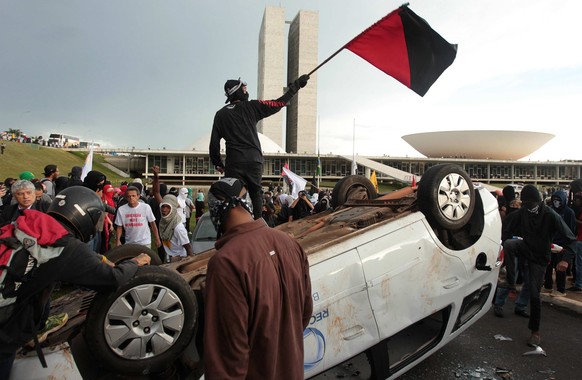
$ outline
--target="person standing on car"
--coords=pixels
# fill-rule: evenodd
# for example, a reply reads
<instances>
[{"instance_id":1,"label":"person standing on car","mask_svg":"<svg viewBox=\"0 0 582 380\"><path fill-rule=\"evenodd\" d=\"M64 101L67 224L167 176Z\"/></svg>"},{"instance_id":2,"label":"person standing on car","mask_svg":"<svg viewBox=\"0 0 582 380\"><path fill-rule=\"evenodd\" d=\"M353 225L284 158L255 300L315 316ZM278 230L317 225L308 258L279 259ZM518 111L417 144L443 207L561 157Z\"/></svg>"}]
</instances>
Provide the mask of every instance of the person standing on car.
<instances>
[{"instance_id":1,"label":"person standing on car","mask_svg":"<svg viewBox=\"0 0 582 380\"><path fill-rule=\"evenodd\" d=\"M240 180L233 178L223 178L212 185L208 194L208 203L212 221L216 228L219 238L215 246L218 252L209 260L205 287L204 352L205 376L206 380L239 378L258 379L303 379L303 332L309 322L313 308L307 255L296 241L285 233L268 227L262 219L253 220L252 208L247 199L247 191Z\"/></svg>"},{"instance_id":2,"label":"person standing on car","mask_svg":"<svg viewBox=\"0 0 582 380\"><path fill-rule=\"evenodd\" d=\"M255 219L261 218L262 200L262 187L261 183L263 168L263 156L256 125L258 121L274 114L284 107L301 88L305 87L309 79L309 75L304 75L290 84L286 93L276 100L248 100L247 84L239 79L226 81L224 89L228 104L216 112L214 120L209 148L210 158L218 173L225 173L226 177L238 178L244 181L247 186L253 206ZM221 138L225 140L226 146L226 164L221 160L220 145Z\"/></svg>"},{"instance_id":3,"label":"person standing on car","mask_svg":"<svg viewBox=\"0 0 582 380\"><path fill-rule=\"evenodd\" d=\"M515 257L520 258L519 264L522 270L528 270L528 276L523 276L529 282L530 300L530 315L528 328L532 331L527 344L534 347L541 343L540 333L541 309L540 293L547 265L551 256L551 245L555 235L560 233L564 238L564 254L561 261L556 264L556 271L565 271L571 263L576 247L576 238L564 221L556 212L542 202L541 195L534 185L525 185L521 192L522 207L518 210L507 215L503 224L502 236L507 274L505 287L515 288L516 272Z\"/></svg>"},{"instance_id":4,"label":"person standing on car","mask_svg":"<svg viewBox=\"0 0 582 380\"><path fill-rule=\"evenodd\" d=\"M30 272L34 272L9 296L17 298L14 303L0 307L0 379L8 379L15 357L16 350L35 337L36 332L41 330L48 316L50 296L55 283L59 281L70 283L96 290L114 289L128 281L136 272L138 266L150 264L150 257L145 253L117 265L107 261L104 256L94 254L86 243L96 234L96 226L104 209L102 201L95 192L83 187L65 188L51 204L46 214L33 210L24 210L16 221L18 228L35 239L27 249L36 252L38 247L49 251L50 258L46 261L40 260ZM6 286L2 292L3 298L10 287ZM39 253L36 253L37 257L45 257ZM5 277L4 284L9 284Z\"/></svg>"}]
</instances>

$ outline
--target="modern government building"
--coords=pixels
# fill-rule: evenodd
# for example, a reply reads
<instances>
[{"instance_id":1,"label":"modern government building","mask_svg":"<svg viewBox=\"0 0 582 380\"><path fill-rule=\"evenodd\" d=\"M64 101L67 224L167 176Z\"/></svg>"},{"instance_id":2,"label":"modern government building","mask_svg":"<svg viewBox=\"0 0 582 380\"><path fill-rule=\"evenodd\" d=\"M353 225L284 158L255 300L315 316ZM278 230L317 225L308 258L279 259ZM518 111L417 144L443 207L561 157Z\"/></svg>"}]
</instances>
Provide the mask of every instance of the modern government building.
<instances>
[{"instance_id":1,"label":"modern government building","mask_svg":"<svg viewBox=\"0 0 582 380\"><path fill-rule=\"evenodd\" d=\"M321 180L334 181L352 173L352 161L357 162L357 173L368 176L374 170L379 181L412 182L413 176L418 180L429 167L441 163L452 163L460 165L474 181L490 184L531 183L543 187L566 187L572 180L581 178L581 161L518 161L538 149L555 136L545 133L514 131L443 131L408 135L401 137L425 157L391 157L389 150L380 157L344 156L329 154L318 156L316 152L317 94L317 74L313 74L307 87L301 90L288 106L286 112L281 112L263 120L257 125L264 154L263 183L279 182L283 165L288 164L291 171L309 180L315 177L319 161L321 165ZM301 11L290 21L285 21L285 8L268 5L265 10L259 35L258 58L258 99L271 99L279 97L288 83L317 66L318 15L316 11ZM169 184L191 186L208 184L218 178L208 154L209 138L184 151L127 149L123 150L98 149L112 165L133 176L150 177L153 164L159 166L162 180Z\"/></svg>"}]
</instances>

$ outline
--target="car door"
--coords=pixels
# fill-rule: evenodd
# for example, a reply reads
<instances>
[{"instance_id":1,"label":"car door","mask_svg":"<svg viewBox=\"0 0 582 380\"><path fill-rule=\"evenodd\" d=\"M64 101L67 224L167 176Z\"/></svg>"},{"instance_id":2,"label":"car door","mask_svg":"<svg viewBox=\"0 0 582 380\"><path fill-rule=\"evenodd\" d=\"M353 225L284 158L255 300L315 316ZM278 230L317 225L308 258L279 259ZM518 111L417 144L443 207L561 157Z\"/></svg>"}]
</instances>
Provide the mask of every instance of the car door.
<instances>
[{"instance_id":1,"label":"car door","mask_svg":"<svg viewBox=\"0 0 582 380\"><path fill-rule=\"evenodd\" d=\"M461 296L457 296L466 280L466 272L462 262L459 258L446 253L440 244L436 244L419 212L418 214L402 219L400 223L392 223L386 226L385 234L357 247L362 263L367 283L371 306L378 325L380 338L384 339L392 336L401 330L426 317L450 305Z\"/></svg>"},{"instance_id":2,"label":"car door","mask_svg":"<svg viewBox=\"0 0 582 380\"><path fill-rule=\"evenodd\" d=\"M310 322L304 333L305 355L304 369L306 378L312 376L336 365L360 353L378 341L378 333L370 305L361 263L357 250L353 249L326 259L326 252L319 253L309 257L311 264L310 271L314 309Z\"/></svg>"}]
</instances>

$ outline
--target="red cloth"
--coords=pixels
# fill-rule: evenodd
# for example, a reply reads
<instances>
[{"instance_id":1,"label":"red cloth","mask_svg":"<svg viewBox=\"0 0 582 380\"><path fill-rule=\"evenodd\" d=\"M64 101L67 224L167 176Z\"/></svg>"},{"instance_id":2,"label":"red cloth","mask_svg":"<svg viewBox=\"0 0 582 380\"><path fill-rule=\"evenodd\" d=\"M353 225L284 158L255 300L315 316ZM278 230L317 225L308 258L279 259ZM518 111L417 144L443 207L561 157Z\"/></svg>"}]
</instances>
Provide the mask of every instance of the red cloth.
<instances>
[{"instance_id":1,"label":"red cloth","mask_svg":"<svg viewBox=\"0 0 582 380\"><path fill-rule=\"evenodd\" d=\"M431 86L447 67L451 65L456 56L457 46L449 43L433 30L428 23L413 12L405 5L403 5L380 20L349 42L344 47L361 57L382 71L398 80L421 96L425 94Z\"/></svg>"}]
</instances>

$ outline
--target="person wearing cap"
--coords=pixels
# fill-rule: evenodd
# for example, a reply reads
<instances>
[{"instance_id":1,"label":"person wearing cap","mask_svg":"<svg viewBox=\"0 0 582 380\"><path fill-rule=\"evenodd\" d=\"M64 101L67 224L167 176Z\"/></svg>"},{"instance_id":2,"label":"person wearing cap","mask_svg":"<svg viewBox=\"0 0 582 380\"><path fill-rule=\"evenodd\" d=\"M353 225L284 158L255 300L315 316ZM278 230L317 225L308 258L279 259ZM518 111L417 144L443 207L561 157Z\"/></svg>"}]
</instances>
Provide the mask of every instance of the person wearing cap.
<instances>
[{"instance_id":1,"label":"person wearing cap","mask_svg":"<svg viewBox=\"0 0 582 380\"><path fill-rule=\"evenodd\" d=\"M208 263L204 297L205 297L204 352L205 379L304 379L303 363L304 357L303 332L310 320L313 308L307 256L297 241L284 232L268 227L262 219L254 220L246 189L240 180L233 178L223 178L211 186L207 197L211 218L219 237L215 244L217 251Z\"/></svg>"},{"instance_id":2,"label":"person wearing cap","mask_svg":"<svg viewBox=\"0 0 582 380\"><path fill-rule=\"evenodd\" d=\"M248 100L247 84L240 80L227 80L224 86L227 105L216 112L213 125L209 147L210 158L218 173L224 173L226 177L241 178L247 186L254 209L254 219L261 218L262 196L261 192L262 188L261 182L263 169L263 156L256 126L257 122L280 111L309 80L309 75L303 75L289 85L286 93L276 100ZM221 161L220 142L222 138L226 142L226 162Z\"/></svg>"},{"instance_id":3,"label":"person wearing cap","mask_svg":"<svg viewBox=\"0 0 582 380\"><path fill-rule=\"evenodd\" d=\"M53 164L50 164L45 166L44 170L44 174L45 178L41 179L40 183L41 182L45 188L45 193L49 195L53 200L55 196L55 188L54 183L55 179L59 176L59 170L57 166Z\"/></svg>"},{"instance_id":4,"label":"person wearing cap","mask_svg":"<svg viewBox=\"0 0 582 380\"><path fill-rule=\"evenodd\" d=\"M69 174L68 181L66 187L77 186L83 186L83 180L81 180L82 172L82 167L78 166L73 166L70 173Z\"/></svg>"},{"instance_id":5,"label":"person wearing cap","mask_svg":"<svg viewBox=\"0 0 582 380\"><path fill-rule=\"evenodd\" d=\"M521 192L522 207L518 210L507 215L503 222L502 237L507 275L505 283L499 287L515 288L516 272L516 258L520 258L519 263L520 269L529 272L523 279L528 281L530 294L530 315L528 328L532 331L527 344L533 347L539 346L541 341L540 333L541 307L540 293L547 265L551 257L551 246L554 236L559 235L564 236L563 257L556 265L556 271L565 271L571 264L576 248L576 238L561 216L542 202L540 193L534 185L525 185Z\"/></svg>"},{"instance_id":6,"label":"person wearing cap","mask_svg":"<svg viewBox=\"0 0 582 380\"><path fill-rule=\"evenodd\" d=\"M19 179L22 180L32 181L35 177L35 176L32 172L28 171L24 171L19 174Z\"/></svg>"}]
</instances>

